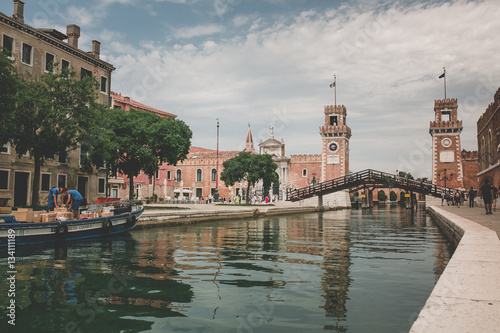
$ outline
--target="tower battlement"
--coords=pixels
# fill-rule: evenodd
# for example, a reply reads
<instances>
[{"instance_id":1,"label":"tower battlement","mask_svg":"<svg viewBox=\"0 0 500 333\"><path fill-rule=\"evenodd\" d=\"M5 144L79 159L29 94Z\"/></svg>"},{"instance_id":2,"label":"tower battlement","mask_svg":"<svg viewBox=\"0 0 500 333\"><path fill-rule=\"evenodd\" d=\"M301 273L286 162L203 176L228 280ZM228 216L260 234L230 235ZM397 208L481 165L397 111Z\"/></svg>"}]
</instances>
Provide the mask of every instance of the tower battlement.
<instances>
[{"instance_id":1,"label":"tower battlement","mask_svg":"<svg viewBox=\"0 0 500 333\"><path fill-rule=\"evenodd\" d=\"M346 107L343 105L328 105L324 107L325 109L325 113L340 113L345 115L346 113Z\"/></svg>"},{"instance_id":2,"label":"tower battlement","mask_svg":"<svg viewBox=\"0 0 500 333\"><path fill-rule=\"evenodd\" d=\"M436 100L435 99L435 104L434 108L436 109L443 108L457 108L458 106L458 102L456 98L446 98L448 99Z\"/></svg>"}]
</instances>

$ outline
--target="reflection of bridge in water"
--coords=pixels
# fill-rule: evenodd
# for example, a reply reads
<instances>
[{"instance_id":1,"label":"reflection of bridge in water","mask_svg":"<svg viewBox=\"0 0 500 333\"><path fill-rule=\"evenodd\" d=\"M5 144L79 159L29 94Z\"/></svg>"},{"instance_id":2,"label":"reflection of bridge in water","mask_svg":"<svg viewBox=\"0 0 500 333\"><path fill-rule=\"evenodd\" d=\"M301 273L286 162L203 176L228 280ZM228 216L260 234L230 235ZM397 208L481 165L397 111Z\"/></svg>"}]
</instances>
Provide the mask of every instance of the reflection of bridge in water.
<instances>
[{"instance_id":1,"label":"reflection of bridge in water","mask_svg":"<svg viewBox=\"0 0 500 333\"><path fill-rule=\"evenodd\" d=\"M451 193L454 189L449 188L421 181L413 180L395 175L370 169L368 169L351 174L299 189L289 190L287 193L287 200L294 201L301 200L315 196L318 196L318 200L320 207L322 204L322 196L331 193L354 188L363 188L367 189L373 187L371 190L367 191L368 197L366 197L366 205L371 206L372 191L375 187L400 188L411 196L409 201L412 207L416 200L414 197L415 193L423 194L441 198L443 193Z\"/></svg>"}]
</instances>

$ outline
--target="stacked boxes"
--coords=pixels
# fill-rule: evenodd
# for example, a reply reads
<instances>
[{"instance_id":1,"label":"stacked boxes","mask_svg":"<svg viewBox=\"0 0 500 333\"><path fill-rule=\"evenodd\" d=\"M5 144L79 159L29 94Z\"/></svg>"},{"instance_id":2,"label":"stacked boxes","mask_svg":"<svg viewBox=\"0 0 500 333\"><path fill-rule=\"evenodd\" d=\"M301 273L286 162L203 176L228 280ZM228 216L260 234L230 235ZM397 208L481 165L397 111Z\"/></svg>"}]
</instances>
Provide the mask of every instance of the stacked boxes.
<instances>
[{"instance_id":1,"label":"stacked boxes","mask_svg":"<svg viewBox=\"0 0 500 333\"><path fill-rule=\"evenodd\" d=\"M41 214L41 222L56 222L56 214L54 213L43 213L45 214Z\"/></svg>"}]
</instances>

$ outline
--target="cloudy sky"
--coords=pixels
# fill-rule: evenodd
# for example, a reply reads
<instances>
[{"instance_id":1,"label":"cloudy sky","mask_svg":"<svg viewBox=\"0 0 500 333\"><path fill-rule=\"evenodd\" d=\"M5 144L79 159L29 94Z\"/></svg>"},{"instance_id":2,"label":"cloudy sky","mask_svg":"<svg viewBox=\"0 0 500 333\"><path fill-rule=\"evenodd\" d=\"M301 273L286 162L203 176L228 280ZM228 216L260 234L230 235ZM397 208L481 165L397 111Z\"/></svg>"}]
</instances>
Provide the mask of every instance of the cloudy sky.
<instances>
[{"instance_id":1,"label":"cloudy sky","mask_svg":"<svg viewBox=\"0 0 500 333\"><path fill-rule=\"evenodd\" d=\"M462 148L476 151L476 121L493 99L493 94L500 85L499 72L500 25L498 0L467 1L297 0L91 0L87 1L55 0L25 1L25 23L40 28L55 28L65 33L67 23L81 26L80 48L89 52L93 39L101 41L101 57L116 67L112 80L112 90L149 105L175 114L189 125L194 133L192 145L216 149L216 118L220 120L220 150L242 150L249 122L256 144L268 138L270 125L274 127L275 137L286 142L286 154L320 154L321 141L318 129L324 122L324 106L334 104L333 74L337 75L337 103L347 106L347 120L352 132L350 144L350 170L355 171L371 168L388 172L404 170L420 177L431 177L431 151L429 122L434 119L434 100L444 98L443 79L438 79L445 65L447 76L447 97L459 99L459 118L463 120ZM1 1L0 11L12 16L13 4L9 1Z\"/></svg>"}]
</instances>

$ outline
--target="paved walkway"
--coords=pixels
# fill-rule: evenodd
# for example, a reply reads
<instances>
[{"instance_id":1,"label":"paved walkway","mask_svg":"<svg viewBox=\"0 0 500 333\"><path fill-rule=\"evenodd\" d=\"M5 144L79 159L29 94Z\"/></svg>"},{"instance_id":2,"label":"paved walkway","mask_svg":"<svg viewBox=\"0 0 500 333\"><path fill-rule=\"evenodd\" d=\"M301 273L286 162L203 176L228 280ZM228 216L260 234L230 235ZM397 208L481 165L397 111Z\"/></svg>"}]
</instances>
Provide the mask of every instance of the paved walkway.
<instances>
[{"instance_id":1,"label":"paved walkway","mask_svg":"<svg viewBox=\"0 0 500 333\"><path fill-rule=\"evenodd\" d=\"M463 206L459 208L455 206L439 206L439 205L435 207L446 210L451 213L467 219L477 223L490 229L495 231L500 239L500 206L497 211L490 215L485 214L485 209L482 207L478 207L470 208L467 206Z\"/></svg>"}]
</instances>

